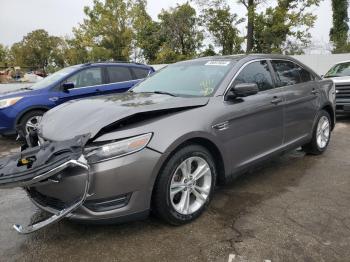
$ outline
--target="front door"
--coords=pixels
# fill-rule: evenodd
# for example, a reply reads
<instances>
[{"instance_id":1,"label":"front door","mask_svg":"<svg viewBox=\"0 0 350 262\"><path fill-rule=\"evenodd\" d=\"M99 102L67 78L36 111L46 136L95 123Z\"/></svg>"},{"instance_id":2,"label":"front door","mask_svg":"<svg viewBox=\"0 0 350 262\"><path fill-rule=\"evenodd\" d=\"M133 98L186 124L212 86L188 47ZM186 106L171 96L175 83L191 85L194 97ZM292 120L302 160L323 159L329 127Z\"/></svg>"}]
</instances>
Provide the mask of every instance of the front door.
<instances>
[{"instance_id":1,"label":"front door","mask_svg":"<svg viewBox=\"0 0 350 262\"><path fill-rule=\"evenodd\" d=\"M60 94L58 102L60 104L70 100L88 97L91 96L100 95L99 90L99 86L103 85L103 79L101 67L92 67L80 71L75 74L64 81L64 83L74 83L74 88L64 91L62 86L61 89Z\"/></svg>"},{"instance_id":2,"label":"front door","mask_svg":"<svg viewBox=\"0 0 350 262\"><path fill-rule=\"evenodd\" d=\"M240 83L256 83L259 88L259 93L246 97L238 98L233 101L224 101L224 117L219 125L213 127L217 129L218 135L226 146L226 152L229 153L232 160L232 171L234 172L247 165L270 154L282 146L283 138L283 106L284 98L282 89L276 89L271 73L271 67L266 60L252 61L244 67L234 80L233 85Z\"/></svg>"}]
</instances>

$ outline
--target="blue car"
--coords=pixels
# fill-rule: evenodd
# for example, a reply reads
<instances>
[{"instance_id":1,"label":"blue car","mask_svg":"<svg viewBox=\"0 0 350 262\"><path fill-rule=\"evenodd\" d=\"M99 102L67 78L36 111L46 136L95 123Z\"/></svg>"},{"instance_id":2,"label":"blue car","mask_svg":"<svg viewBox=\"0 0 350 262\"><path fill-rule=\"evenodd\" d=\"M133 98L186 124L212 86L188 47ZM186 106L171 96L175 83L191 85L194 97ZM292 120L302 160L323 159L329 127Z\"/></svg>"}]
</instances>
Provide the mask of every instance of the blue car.
<instances>
[{"instance_id":1,"label":"blue car","mask_svg":"<svg viewBox=\"0 0 350 262\"><path fill-rule=\"evenodd\" d=\"M23 136L36 128L44 113L54 107L70 100L93 96L126 91L148 75L154 72L153 68L146 65L135 63L89 63L65 68L51 75L30 87L23 88L9 93L0 94L0 135L9 135L16 134L16 130L20 130Z\"/></svg>"}]
</instances>

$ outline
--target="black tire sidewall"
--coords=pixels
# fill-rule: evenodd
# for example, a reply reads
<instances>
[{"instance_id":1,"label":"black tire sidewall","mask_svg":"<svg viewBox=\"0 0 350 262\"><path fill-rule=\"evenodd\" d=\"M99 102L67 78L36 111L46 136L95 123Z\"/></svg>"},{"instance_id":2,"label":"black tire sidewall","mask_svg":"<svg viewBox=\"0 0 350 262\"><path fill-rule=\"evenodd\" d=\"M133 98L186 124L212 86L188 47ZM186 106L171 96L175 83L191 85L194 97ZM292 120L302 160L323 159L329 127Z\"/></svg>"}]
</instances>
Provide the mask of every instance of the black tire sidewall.
<instances>
[{"instance_id":1,"label":"black tire sidewall","mask_svg":"<svg viewBox=\"0 0 350 262\"><path fill-rule=\"evenodd\" d=\"M169 159L161 173L158 181L159 195L160 199L157 200L164 203L158 203L158 209L157 213L166 220L172 224L178 225L186 223L194 220L201 215L201 214L207 207L212 197L216 182L217 174L215 163L209 151L205 148L201 146L197 145L190 145L183 148L178 151ZM211 170L212 178L212 182L210 191L206 201L204 205L200 209L193 213L188 215L184 215L177 212L172 205L170 198L170 185L173 175L175 171L182 162L186 159L193 156L197 156L203 158L208 164Z\"/></svg>"}]
</instances>

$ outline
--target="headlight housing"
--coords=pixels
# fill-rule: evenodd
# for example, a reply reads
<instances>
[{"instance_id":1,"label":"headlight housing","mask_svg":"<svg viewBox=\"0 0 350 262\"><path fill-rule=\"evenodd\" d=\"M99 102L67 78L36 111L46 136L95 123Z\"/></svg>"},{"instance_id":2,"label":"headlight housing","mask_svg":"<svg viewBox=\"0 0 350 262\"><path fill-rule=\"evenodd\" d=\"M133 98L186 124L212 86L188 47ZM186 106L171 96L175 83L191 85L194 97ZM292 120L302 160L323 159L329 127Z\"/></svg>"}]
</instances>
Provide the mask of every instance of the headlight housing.
<instances>
[{"instance_id":1,"label":"headlight housing","mask_svg":"<svg viewBox=\"0 0 350 262\"><path fill-rule=\"evenodd\" d=\"M23 98L24 97L13 97L15 98L1 99L0 102L0 109L6 108L15 104Z\"/></svg>"},{"instance_id":2,"label":"headlight housing","mask_svg":"<svg viewBox=\"0 0 350 262\"><path fill-rule=\"evenodd\" d=\"M85 149L87 158L90 163L94 163L103 161L135 153L141 150L147 146L152 137L152 133L145 134L134 137L113 142L99 146L87 148Z\"/></svg>"}]
</instances>

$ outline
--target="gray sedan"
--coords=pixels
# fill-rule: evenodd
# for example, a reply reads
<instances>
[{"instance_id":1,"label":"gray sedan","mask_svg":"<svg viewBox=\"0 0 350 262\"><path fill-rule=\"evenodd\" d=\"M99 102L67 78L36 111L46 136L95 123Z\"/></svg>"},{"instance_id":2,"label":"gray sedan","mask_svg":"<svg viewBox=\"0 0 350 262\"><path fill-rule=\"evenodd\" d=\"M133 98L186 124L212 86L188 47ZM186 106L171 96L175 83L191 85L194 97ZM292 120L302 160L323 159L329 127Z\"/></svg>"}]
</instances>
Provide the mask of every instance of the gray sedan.
<instances>
[{"instance_id":1,"label":"gray sedan","mask_svg":"<svg viewBox=\"0 0 350 262\"><path fill-rule=\"evenodd\" d=\"M32 201L40 208L54 214L49 219L29 226L15 225L15 229L22 233L30 233L65 217L89 223L111 223L143 218L151 211L169 223L176 225L187 223L199 217L206 208L213 196L215 185L245 172L261 162L281 153L301 146L309 154L321 154L326 150L335 124L335 89L332 80L323 80L311 69L290 57L274 55L241 55L208 57L181 62L168 66L141 82L130 91L123 94L96 97L68 102L46 113L42 120L38 131L27 136L27 144L20 155L0 160L0 187L6 188L20 186L26 189Z\"/></svg>"}]
</instances>

